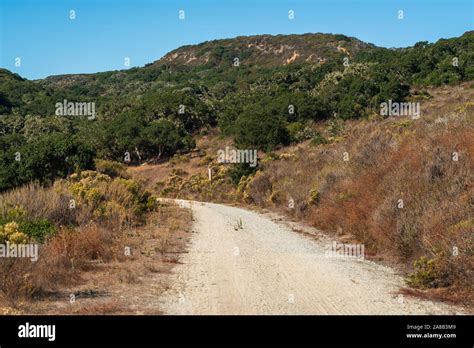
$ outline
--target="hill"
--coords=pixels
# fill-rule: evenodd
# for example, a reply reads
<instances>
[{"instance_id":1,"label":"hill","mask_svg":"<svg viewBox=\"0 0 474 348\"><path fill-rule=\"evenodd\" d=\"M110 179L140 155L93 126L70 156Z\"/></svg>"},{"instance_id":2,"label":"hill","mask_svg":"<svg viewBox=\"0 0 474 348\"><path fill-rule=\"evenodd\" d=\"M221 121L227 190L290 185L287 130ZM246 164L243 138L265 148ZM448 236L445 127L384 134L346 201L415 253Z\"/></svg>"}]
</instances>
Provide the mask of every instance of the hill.
<instances>
[{"instance_id":1,"label":"hill","mask_svg":"<svg viewBox=\"0 0 474 348\"><path fill-rule=\"evenodd\" d=\"M329 60L337 58L342 53L352 57L361 51L376 47L359 40L342 35L318 34L307 34L299 35L269 35L243 36L230 39L209 41L196 45L184 46L172 51L152 65L159 66L164 64L197 66L206 65L211 67L220 66L231 66L236 58L247 66L274 67L283 65L308 63L313 64L323 64Z\"/></svg>"},{"instance_id":2,"label":"hill","mask_svg":"<svg viewBox=\"0 0 474 348\"><path fill-rule=\"evenodd\" d=\"M410 89L430 85L453 84L474 79L474 32L467 32L462 36L433 43L421 42L412 47L401 49L380 48L343 35L317 34L238 37L234 39L218 40L178 48L157 61L144 67L98 73L55 76L35 81L29 81L3 69L0 73L0 146L2 150L0 170L0 190L4 190L35 180L46 183L79 169L90 169L95 157L134 164L166 158L180 151L190 151L194 146L193 136L206 129L218 126L223 134L233 136L238 146L269 150L314 136L303 131L311 123L334 118L344 120L371 117L380 113L380 104L389 100L402 102L410 98ZM94 115L65 115L58 111L57 103L93 103ZM22 153L22 162L14 161Z\"/></svg>"}]
</instances>

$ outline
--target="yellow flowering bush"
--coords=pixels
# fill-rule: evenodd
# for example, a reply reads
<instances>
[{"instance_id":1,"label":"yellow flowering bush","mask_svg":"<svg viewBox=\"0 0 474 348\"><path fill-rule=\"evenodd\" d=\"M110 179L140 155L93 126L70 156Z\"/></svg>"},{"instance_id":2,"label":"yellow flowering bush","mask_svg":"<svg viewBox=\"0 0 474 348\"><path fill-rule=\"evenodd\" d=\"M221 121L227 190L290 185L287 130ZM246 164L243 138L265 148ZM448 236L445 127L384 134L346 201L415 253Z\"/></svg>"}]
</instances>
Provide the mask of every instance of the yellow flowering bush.
<instances>
[{"instance_id":1,"label":"yellow flowering bush","mask_svg":"<svg viewBox=\"0 0 474 348\"><path fill-rule=\"evenodd\" d=\"M2 244L7 242L7 241L14 244L22 244L27 242L28 240L28 236L24 233L20 231L19 232L19 227L17 223L13 221L8 223L3 226L0 226L0 243Z\"/></svg>"}]
</instances>

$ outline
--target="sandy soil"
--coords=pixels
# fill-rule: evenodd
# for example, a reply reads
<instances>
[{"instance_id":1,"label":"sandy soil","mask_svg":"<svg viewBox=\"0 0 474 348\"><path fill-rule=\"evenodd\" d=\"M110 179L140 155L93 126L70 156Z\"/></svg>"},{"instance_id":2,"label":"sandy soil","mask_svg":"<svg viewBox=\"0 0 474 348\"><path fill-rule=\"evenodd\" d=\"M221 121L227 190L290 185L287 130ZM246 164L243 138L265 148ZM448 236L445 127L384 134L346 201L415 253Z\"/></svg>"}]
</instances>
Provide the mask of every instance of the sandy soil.
<instances>
[{"instance_id":1,"label":"sandy soil","mask_svg":"<svg viewBox=\"0 0 474 348\"><path fill-rule=\"evenodd\" d=\"M296 233L287 225L275 222L268 216L242 209L218 204L191 202L184 202L192 208L195 221L189 251L180 258L182 263L174 268L170 287L158 301L165 314L464 314L463 309L445 304L399 295L398 290L404 286L402 278L392 269L372 262L351 257L327 257L326 248L332 241L317 231L313 232L317 238L312 238Z\"/></svg>"}]
</instances>

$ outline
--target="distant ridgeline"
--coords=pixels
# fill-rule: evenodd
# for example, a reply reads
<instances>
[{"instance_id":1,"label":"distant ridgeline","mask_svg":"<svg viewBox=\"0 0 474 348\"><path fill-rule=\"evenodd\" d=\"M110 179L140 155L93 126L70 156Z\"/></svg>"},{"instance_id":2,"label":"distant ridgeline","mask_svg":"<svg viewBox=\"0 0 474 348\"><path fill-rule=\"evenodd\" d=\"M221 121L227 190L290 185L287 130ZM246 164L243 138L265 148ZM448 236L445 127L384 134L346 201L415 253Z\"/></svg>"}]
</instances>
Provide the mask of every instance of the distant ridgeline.
<instances>
[{"instance_id":1,"label":"distant ridgeline","mask_svg":"<svg viewBox=\"0 0 474 348\"><path fill-rule=\"evenodd\" d=\"M411 86L450 84L474 79L474 31L457 38L440 40L433 44L421 42L412 47L397 49L382 48L342 35L318 34L238 37L234 39L218 40L176 49L157 61L140 68L91 74L53 76L42 80L30 81L0 68L0 191L34 180L47 184L76 170L94 167L94 157L134 163L168 157L179 151L187 151L196 146L192 137L204 128L218 126L224 135L234 136L236 145L267 150L299 140L291 131L310 122L333 118L348 119L380 114L380 103L402 103L409 95Z\"/></svg>"}]
</instances>

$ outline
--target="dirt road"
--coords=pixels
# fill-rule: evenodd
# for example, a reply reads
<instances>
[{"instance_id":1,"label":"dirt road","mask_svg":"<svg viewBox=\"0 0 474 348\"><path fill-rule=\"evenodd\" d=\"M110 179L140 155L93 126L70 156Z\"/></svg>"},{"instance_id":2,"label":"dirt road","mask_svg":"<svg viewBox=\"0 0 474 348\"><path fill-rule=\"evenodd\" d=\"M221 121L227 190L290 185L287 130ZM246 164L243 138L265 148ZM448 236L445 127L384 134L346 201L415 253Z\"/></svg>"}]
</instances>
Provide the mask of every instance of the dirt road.
<instances>
[{"instance_id":1,"label":"dirt road","mask_svg":"<svg viewBox=\"0 0 474 348\"><path fill-rule=\"evenodd\" d=\"M391 269L368 261L350 257L328 257L325 247L332 241L320 233L318 241L293 231L290 227L273 221L268 216L238 208L218 204L186 202L192 208L195 220L194 233L189 250L181 259L182 263L174 268L172 287L161 298L161 309L167 314L446 314L463 313L461 309L442 304L399 295L397 293L404 281Z\"/></svg>"}]
</instances>

